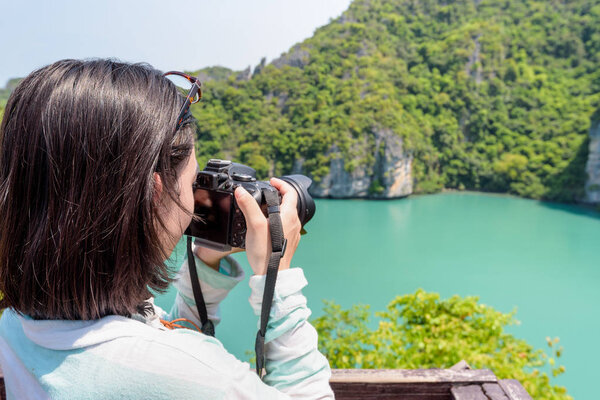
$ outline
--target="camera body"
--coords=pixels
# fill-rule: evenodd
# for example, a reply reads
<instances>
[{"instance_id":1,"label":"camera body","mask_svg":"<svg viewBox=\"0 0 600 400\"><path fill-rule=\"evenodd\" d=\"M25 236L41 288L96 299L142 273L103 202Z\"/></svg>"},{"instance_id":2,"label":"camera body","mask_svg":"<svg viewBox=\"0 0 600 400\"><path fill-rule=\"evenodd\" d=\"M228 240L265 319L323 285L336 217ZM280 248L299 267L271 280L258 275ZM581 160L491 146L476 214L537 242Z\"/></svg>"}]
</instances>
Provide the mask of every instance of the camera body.
<instances>
[{"instance_id":1,"label":"camera body","mask_svg":"<svg viewBox=\"0 0 600 400\"><path fill-rule=\"evenodd\" d=\"M226 160L210 159L203 171L198 172L193 188L195 204L194 211L195 217L186 230L185 234L196 237L196 244L222 251L229 251L232 247L245 248L246 224L245 219L235 200L234 191L240 185L255 198L263 213L267 217L267 207L263 194L264 190L275 191L281 197L276 188L264 181L257 181L256 172L253 168ZM298 213L302 226L313 217L315 210L315 204L308 192L308 188L313 181L302 175L291 175L279 178L291 184L298 193Z\"/></svg>"}]
</instances>

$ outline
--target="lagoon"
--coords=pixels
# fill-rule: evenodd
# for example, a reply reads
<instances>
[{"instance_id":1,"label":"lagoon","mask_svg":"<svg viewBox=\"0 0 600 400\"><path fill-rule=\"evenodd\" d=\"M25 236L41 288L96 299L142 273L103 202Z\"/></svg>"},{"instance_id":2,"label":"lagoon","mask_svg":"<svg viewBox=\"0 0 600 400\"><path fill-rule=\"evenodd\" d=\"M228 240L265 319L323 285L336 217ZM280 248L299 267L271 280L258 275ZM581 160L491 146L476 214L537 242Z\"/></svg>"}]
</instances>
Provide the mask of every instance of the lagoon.
<instances>
[{"instance_id":1,"label":"lagoon","mask_svg":"<svg viewBox=\"0 0 600 400\"><path fill-rule=\"evenodd\" d=\"M510 328L510 332L538 348L546 347L545 337L558 337L565 350L558 362L566 367L566 373L553 380L566 388L577 399L594 398L595 363L600 357L596 341L600 326L600 213L573 206L541 202L507 196L462 192L450 192L395 200L317 200L316 216L306 226L308 233L302 239L292 265L304 268L309 284L304 292L315 317L322 314L322 299L332 299L346 308L358 303L370 304L372 310L382 310L397 295L411 293L419 288L440 293L445 298L455 294L479 296L480 301L505 313L517 308L516 317L522 324ZM217 328L217 336L231 353L245 361L254 347L257 320L247 301L250 292L246 278L222 304L222 322ZM173 292L157 297L157 303L167 310L173 300ZM248 276L251 272L242 253L235 256L243 264ZM179 259L185 253L179 247Z\"/></svg>"}]
</instances>

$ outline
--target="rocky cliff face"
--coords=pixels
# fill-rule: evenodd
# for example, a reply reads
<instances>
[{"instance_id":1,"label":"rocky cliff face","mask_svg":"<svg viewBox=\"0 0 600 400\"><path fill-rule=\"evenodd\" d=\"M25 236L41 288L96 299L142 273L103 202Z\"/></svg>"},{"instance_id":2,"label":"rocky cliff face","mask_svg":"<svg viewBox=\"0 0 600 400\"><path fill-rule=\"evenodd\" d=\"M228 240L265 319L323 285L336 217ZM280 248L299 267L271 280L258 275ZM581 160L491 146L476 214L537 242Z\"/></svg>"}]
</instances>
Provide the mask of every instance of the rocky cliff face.
<instances>
[{"instance_id":1,"label":"rocky cliff face","mask_svg":"<svg viewBox=\"0 0 600 400\"><path fill-rule=\"evenodd\" d=\"M585 201L594 204L600 204L600 122L595 122L590 130L590 138L589 151L586 169L588 176L588 180L585 187L586 193Z\"/></svg>"},{"instance_id":2,"label":"rocky cliff face","mask_svg":"<svg viewBox=\"0 0 600 400\"><path fill-rule=\"evenodd\" d=\"M308 63L310 58L310 54L307 50L302 48L301 44L295 44L288 52L283 54L278 58L273 60L270 64L277 68L281 68L286 65L303 69Z\"/></svg>"},{"instance_id":3,"label":"rocky cliff face","mask_svg":"<svg viewBox=\"0 0 600 400\"><path fill-rule=\"evenodd\" d=\"M330 172L317 183L312 184L310 192L314 197L348 198L355 197L383 198L394 198L407 196L411 194L413 190L412 163L412 155L403 151L402 139L389 130L373 130L374 145L364 147L362 154L357 154L355 158L362 159L373 157L375 161L372 167L359 166L350 172L346 171L344 158L338 147L334 145L330 150Z\"/></svg>"}]
</instances>

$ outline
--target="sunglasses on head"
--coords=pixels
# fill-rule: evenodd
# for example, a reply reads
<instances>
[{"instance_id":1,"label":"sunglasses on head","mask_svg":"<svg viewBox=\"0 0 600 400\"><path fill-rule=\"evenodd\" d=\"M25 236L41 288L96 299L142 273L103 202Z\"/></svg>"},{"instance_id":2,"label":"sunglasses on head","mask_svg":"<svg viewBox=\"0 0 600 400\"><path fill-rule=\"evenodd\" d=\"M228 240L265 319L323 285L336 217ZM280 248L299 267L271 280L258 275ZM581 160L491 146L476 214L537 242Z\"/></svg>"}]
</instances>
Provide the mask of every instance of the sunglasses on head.
<instances>
[{"instance_id":1,"label":"sunglasses on head","mask_svg":"<svg viewBox=\"0 0 600 400\"><path fill-rule=\"evenodd\" d=\"M180 128L188 113L191 105L199 101L202 96L201 87L201 83L198 78L176 71L170 71L163 74L163 76L170 80L186 98L186 99L180 111L177 121L176 130Z\"/></svg>"}]
</instances>

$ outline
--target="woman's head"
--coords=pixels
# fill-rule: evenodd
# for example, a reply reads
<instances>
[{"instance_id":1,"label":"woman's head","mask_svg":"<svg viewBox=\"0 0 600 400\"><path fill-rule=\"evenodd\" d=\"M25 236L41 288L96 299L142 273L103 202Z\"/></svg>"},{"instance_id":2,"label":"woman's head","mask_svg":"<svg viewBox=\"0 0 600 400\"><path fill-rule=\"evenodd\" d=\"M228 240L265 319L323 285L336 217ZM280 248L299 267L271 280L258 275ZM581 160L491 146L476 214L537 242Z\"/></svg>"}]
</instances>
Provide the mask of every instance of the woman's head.
<instances>
[{"instance_id":1,"label":"woman's head","mask_svg":"<svg viewBox=\"0 0 600 400\"><path fill-rule=\"evenodd\" d=\"M193 142L194 128L191 120L175 132L176 122L183 100L174 86L157 71L146 65L131 65L108 60L63 60L33 72L20 83L8 101L0 131L0 290L4 296L2 303L34 318L61 319L92 319L112 314L127 315L137 312L151 295L149 289L164 290L170 281L169 272L163 262L181 232L177 227L189 220L188 188L180 187L182 183L191 187L190 169L194 167ZM185 201L179 195L184 188L186 193ZM185 210L173 211L173 205Z\"/></svg>"}]
</instances>

